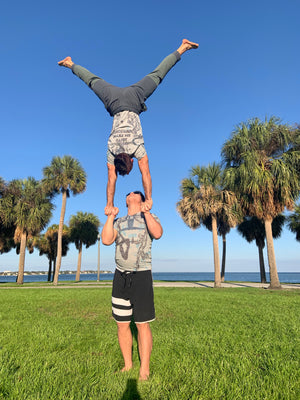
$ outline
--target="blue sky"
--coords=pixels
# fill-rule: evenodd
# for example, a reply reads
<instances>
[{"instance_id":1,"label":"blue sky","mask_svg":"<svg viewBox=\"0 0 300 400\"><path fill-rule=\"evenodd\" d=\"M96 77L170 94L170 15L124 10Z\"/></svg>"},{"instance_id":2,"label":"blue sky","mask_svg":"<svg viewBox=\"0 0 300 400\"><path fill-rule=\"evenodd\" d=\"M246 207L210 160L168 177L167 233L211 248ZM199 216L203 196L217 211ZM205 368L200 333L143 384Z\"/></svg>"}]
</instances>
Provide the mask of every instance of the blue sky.
<instances>
[{"instance_id":1,"label":"blue sky","mask_svg":"<svg viewBox=\"0 0 300 400\"><path fill-rule=\"evenodd\" d=\"M300 2L291 0L215 1L193 0L186 4L178 1L125 2L77 1L54 0L50 2L18 1L2 4L0 20L1 79L0 118L1 139L0 175L6 180L31 176L41 179L43 167L49 165L53 156L71 155L79 160L88 176L86 193L67 199L66 223L77 211L93 212L105 223L106 146L112 123L112 119L92 91L68 70L57 66L57 61L69 55L78 63L117 86L127 86L137 81L152 70L164 57L178 48L183 37L198 42L200 48L186 53L147 102L148 111L141 116L146 149L149 157L153 184L153 212L160 217L164 230L164 236L153 244L153 271L213 271L212 234L203 228L193 231L184 225L176 211L176 203L180 198L179 188L181 180L188 176L191 167L220 161L220 149L238 123L253 117L277 116L287 123L299 123L300 63L299 43L300 35ZM227 271L258 271L258 254L255 244L248 244L233 229L227 239ZM278 271L300 271L299 244L286 228L280 238L274 242ZM126 213L125 193L142 188L140 175L135 161L134 172L127 177L118 179L115 200L122 216ZM47 269L47 259L35 253L26 255L26 270ZM101 269L114 269L114 247L101 246ZM83 269L96 268L97 258L97 245L83 251ZM18 258L13 252L0 256L0 270L17 270ZM62 269L75 269L77 257L76 248L72 244L68 256L63 258ZM58 223L62 197L56 197L52 223Z\"/></svg>"}]
</instances>

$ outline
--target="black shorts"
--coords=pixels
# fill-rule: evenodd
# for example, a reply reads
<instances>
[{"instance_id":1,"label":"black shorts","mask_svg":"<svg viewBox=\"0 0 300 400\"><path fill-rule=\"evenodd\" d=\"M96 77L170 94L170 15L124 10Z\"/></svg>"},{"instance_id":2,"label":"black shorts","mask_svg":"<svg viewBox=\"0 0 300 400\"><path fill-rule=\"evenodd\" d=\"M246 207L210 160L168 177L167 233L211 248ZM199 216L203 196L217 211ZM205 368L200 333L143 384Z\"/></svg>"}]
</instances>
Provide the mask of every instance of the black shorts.
<instances>
[{"instance_id":1,"label":"black shorts","mask_svg":"<svg viewBox=\"0 0 300 400\"><path fill-rule=\"evenodd\" d=\"M130 322L133 317L135 323L144 323L152 321L155 319L155 315L154 300L152 275L151 270L130 272L122 272L116 269L114 276L112 292L112 314L114 319L118 322Z\"/></svg>"}]
</instances>

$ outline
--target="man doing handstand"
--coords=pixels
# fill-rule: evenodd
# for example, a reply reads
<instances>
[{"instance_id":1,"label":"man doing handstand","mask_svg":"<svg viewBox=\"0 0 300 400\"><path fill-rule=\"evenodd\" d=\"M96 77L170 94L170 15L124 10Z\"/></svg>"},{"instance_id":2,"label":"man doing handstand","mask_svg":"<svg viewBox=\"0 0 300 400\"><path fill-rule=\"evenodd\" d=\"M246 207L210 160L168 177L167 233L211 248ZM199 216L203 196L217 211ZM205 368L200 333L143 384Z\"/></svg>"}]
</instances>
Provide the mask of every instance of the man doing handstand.
<instances>
[{"instance_id":1,"label":"man doing handstand","mask_svg":"<svg viewBox=\"0 0 300 400\"><path fill-rule=\"evenodd\" d=\"M152 184L149 166L148 157L146 153L139 114L147 109L145 103L146 99L152 94L172 67L179 61L182 54L188 50L197 48L199 45L184 38L179 48L168 56L159 64L157 68L134 85L122 88L114 86L108 83L101 78L93 74L86 69L74 63L69 56L57 64L71 69L73 73L81 79L90 87L103 103L110 115L114 118L112 130L108 140L107 161L108 172L107 195L107 204L105 208L105 214L109 216L114 206L114 198L117 174L124 175L129 174L133 165L133 157L137 158L145 194L145 201L142 206L142 211L149 211L152 207Z\"/></svg>"}]
</instances>

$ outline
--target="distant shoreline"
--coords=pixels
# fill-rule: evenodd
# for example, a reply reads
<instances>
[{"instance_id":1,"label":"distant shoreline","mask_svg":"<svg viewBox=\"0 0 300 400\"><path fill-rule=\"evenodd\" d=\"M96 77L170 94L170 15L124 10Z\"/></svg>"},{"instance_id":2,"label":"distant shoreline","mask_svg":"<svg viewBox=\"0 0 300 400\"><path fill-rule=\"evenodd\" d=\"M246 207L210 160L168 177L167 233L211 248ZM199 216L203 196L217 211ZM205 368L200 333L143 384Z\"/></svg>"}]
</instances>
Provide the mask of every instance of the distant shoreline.
<instances>
[{"instance_id":1,"label":"distant shoreline","mask_svg":"<svg viewBox=\"0 0 300 400\"><path fill-rule=\"evenodd\" d=\"M214 272L164 272L152 272L153 280L173 282L177 281L196 282L214 282ZM225 275L225 282L253 282L259 283L261 279L259 272L227 272ZM80 281L93 281L97 280L106 281L112 281L113 279L114 273L107 271L100 271L99 276L95 270L86 270L81 272L80 277ZM44 271L28 271L24 273L24 283L42 282L47 281L48 277L47 273ZM283 272L285 273L278 272L280 283L293 284L300 284L300 272L295 273L293 272ZM3 271L0 274L0 283L16 282L17 272L13 271ZM76 271L67 271L60 271L60 279L64 281L76 281ZM270 282L269 272L266 272L266 276L267 282Z\"/></svg>"},{"instance_id":2,"label":"distant shoreline","mask_svg":"<svg viewBox=\"0 0 300 400\"><path fill-rule=\"evenodd\" d=\"M25 273L24 271L24 276L33 276L44 275L48 275L48 272L46 271L26 271ZM0 276L16 276L18 273L18 271L2 271L1 273L0 271ZM59 275L67 275L76 274L77 271L76 270L72 271L70 270L66 270L64 271L60 271ZM80 274L97 274L98 271L96 270L84 270L86 271L81 271ZM111 274L112 272L108 270L102 271L100 269L100 274Z\"/></svg>"}]
</instances>

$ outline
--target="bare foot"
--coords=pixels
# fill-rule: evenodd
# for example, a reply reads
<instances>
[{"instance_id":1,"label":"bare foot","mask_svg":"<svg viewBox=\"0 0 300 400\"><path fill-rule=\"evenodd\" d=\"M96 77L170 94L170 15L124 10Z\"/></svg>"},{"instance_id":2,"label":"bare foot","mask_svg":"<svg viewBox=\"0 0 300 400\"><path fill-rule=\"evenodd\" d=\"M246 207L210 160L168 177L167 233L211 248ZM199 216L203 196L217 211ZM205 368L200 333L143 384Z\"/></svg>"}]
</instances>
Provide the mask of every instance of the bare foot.
<instances>
[{"instance_id":1,"label":"bare foot","mask_svg":"<svg viewBox=\"0 0 300 400\"><path fill-rule=\"evenodd\" d=\"M67 57L64 59L58 62L58 65L63 66L68 68L72 68L73 64L74 64L71 58L72 57L67 56L69 57Z\"/></svg>"},{"instance_id":2,"label":"bare foot","mask_svg":"<svg viewBox=\"0 0 300 400\"><path fill-rule=\"evenodd\" d=\"M132 369L132 365L131 367L124 367L120 370L117 370L113 373L116 374L127 372L131 370Z\"/></svg>"},{"instance_id":3,"label":"bare foot","mask_svg":"<svg viewBox=\"0 0 300 400\"><path fill-rule=\"evenodd\" d=\"M139 381L147 381L149 378L149 374L143 373L140 372L139 379Z\"/></svg>"},{"instance_id":4,"label":"bare foot","mask_svg":"<svg viewBox=\"0 0 300 400\"><path fill-rule=\"evenodd\" d=\"M191 49L195 49L199 47L199 44L192 42L184 38L181 45L177 50L181 55L186 51Z\"/></svg>"},{"instance_id":5,"label":"bare foot","mask_svg":"<svg viewBox=\"0 0 300 400\"><path fill-rule=\"evenodd\" d=\"M143 371L140 367L139 376L139 381L145 381L149 379L149 377L150 373L148 368L147 368L144 370Z\"/></svg>"},{"instance_id":6,"label":"bare foot","mask_svg":"<svg viewBox=\"0 0 300 400\"><path fill-rule=\"evenodd\" d=\"M132 366L133 365L129 366L126 366L122 368L120 372L125 372L131 370Z\"/></svg>"}]
</instances>

